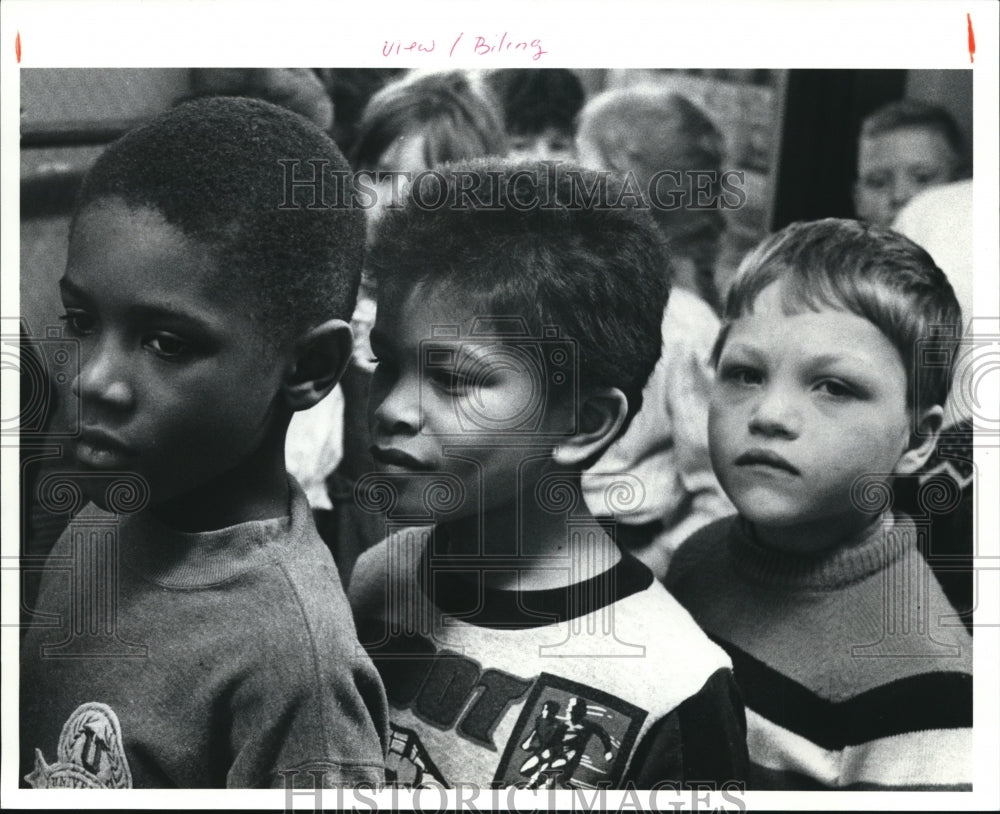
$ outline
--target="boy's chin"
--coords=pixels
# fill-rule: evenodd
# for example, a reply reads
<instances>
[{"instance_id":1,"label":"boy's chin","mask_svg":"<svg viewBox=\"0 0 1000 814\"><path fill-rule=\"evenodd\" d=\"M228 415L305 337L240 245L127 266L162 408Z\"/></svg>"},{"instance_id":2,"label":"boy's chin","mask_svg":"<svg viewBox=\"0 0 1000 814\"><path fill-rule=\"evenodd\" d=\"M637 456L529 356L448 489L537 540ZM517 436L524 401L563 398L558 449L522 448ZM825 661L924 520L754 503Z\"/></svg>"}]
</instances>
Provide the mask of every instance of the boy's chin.
<instances>
[{"instance_id":1,"label":"boy's chin","mask_svg":"<svg viewBox=\"0 0 1000 814\"><path fill-rule=\"evenodd\" d=\"M80 470L66 475L47 487L48 494L44 501L65 504L65 511L73 513L90 502L104 511L116 514L133 514L146 508L150 504L151 492L148 482L141 476L133 472L97 472Z\"/></svg>"},{"instance_id":2,"label":"boy's chin","mask_svg":"<svg viewBox=\"0 0 1000 814\"><path fill-rule=\"evenodd\" d=\"M375 515L383 515L392 524L409 523L416 525L427 525L450 519L457 514L471 514L478 511L478 503L457 477L434 472L402 472L384 469L365 476L355 486L355 501L361 511Z\"/></svg>"},{"instance_id":3,"label":"boy's chin","mask_svg":"<svg viewBox=\"0 0 1000 814\"><path fill-rule=\"evenodd\" d=\"M800 511L796 507L785 504L779 501L772 501L762 500L758 495L751 499L741 500L738 496L732 499L735 506L740 515L755 526L760 528L789 529L808 523L810 516Z\"/></svg>"},{"instance_id":4,"label":"boy's chin","mask_svg":"<svg viewBox=\"0 0 1000 814\"><path fill-rule=\"evenodd\" d=\"M773 513L757 511L746 512L740 511L741 516L751 525L756 539L768 547L806 556L820 555L842 546L864 535L876 518L855 512L831 516L821 516L814 514Z\"/></svg>"}]
</instances>

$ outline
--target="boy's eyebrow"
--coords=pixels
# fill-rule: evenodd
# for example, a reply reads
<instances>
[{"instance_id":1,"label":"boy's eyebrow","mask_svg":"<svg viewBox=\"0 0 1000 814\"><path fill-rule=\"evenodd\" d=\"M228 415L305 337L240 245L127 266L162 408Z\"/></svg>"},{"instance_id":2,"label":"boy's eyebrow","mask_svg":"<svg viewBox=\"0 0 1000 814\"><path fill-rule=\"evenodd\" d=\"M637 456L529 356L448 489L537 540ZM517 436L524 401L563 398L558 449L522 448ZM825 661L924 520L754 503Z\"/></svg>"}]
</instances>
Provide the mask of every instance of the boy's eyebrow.
<instances>
[{"instance_id":1,"label":"boy's eyebrow","mask_svg":"<svg viewBox=\"0 0 1000 814\"><path fill-rule=\"evenodd\" d=\"M808 360L811 364L820 366L829 365L834 365L844 362L860 362L867 361L863 355L858 355L850 352L850 349L843 352L829 353L825 353L814 356L810 356Z\"/></svg>"},{"instance_id":2,"label":"boy's eyebrow","mask_svg":"<svg viewBox=\"0 0 1000 814\"><path fill-rule=\"evenodd\" d=\"M744 342L729 339L718 351L720 358L723 350L729 351L729 350L741 352L756 357L763 357L767 355L761 350ZM720 330L720 335L716 341L722 340L722 334Z\"/></svg>"},{"instance_id":3,"label":"boy's eyebrow","mask_svg":"<svg viewBox=\"0 0 1000 814\"><path fill-rule=\"evenodd\" d=\"M212 318L210 314L205 315L172 309L166 306L155 304L136 304L129 307L128 312L133 316L143 319L166 319L186 323L193 327L210 328L219 321Z\"/></svg>"},{"instance_id":4,"label":"boy's eyebrow","mask_svg":"<svg viewBox=\"0 0 1000 814\"><path fill-rule=\"evenodd\" d=\"M218 321L212 318L211 313L201 314L178 310L159 304L133 304L128 310L130 314L142 319L168 319L185 323L193 327L208 329L212 328ZM59 279L60 289L65 293L87 301L91 299L86 291L65 277Z\"/></svg>"}]
</instances>

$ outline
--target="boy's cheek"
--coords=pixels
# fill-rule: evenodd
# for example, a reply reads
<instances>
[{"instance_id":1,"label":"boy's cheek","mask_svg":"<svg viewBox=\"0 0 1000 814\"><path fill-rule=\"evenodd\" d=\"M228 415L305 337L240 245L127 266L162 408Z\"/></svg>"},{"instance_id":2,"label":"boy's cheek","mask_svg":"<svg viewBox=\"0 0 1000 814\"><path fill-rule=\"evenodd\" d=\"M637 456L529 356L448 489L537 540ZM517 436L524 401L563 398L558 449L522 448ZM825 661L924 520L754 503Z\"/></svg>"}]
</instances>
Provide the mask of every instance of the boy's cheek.
<instances>
[{"instance_id":1,"label":"boy's cheek","mask_svg":"<svg viewBox=\"0 0 1000 814\"><path fill-rule=\"evenodd\" d=\"M714 394L709 403L708 424L708 433L710 452L713 458L713 463L716 455L721 456L732 443L733 425L736 420L732 406Z\"/></svg>"},{"instance_id":2,"label":"boy's cheek","mask_svg":"<svg viewBox=\"0 0 1000 814\"><path fill-rule=\"evenodd\" d=\"M736 488L733 482L733 472L730 463L732 457L727 446L720 437L717 427L715 432L709 434L709 456L713 470L720 485L732 501L736 504L736 499L734 495Z\"/></svg>"}]
</instances>

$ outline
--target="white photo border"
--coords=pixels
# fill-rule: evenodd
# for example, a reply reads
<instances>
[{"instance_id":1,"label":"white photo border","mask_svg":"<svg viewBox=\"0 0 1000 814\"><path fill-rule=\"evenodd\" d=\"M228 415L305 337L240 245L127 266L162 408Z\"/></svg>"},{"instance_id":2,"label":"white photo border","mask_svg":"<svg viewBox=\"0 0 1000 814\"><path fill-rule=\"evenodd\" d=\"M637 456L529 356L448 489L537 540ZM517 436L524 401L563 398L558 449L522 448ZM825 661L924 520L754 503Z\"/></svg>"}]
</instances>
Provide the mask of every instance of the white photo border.
<instances>
[{"instance_id":1,"label":"white photo border","mask_svg":"<svg viewBox=\"0 0 1000 814\"><path fill-rule=\"evenodd\" d=\"M746 2L711 0L670 4L637 0L529 3L522 0L488 3L394 3L366 0L346 9L341 3L245 0L5 0L0 7L0 38L2 155L0 159L0 248L2 255L0 294L4 316L17 316L19 298L19 171L18 156L19 68L204 67L343 67L812 68L973 69L975 252L975 317L1000 318L998 245L998 129L1000 5L988 0L879 0L875 2ZM18 588L16 564L18 548L17 448L2 448L2 699L3 764L0 768L0 795L4 808L283 808L287 802L282 791L25 791L17 788ZM1000 804L996 755L1000 753L1000 645L1000 565L982 573L975 648L975 784L972 793L864 792L746 793L747 807L790 810L855 809L937 810L996 809ZM520 40L539 39L545 53L536 61L522 51L480 56L467 48L383 57L383 44L396 40L453 43L457 35L498 37L504 31ZM1000 558L996 501L986 496L1000 494L998 448L977 448L980 556ZM328 790L322 805L361 809L413 805L413 797L382 792L340 797ZM499 796L500 807L528 810L577 805L570 793ZM617 809L649 805L649 797L609 791L602 806ZM18 389L4 372L3 416L17 415ZM996 375L986 383L988 404L1000 404ZM293 807L313 811L317 801L308 794L295 797ZM488 791L476 803L480 811L492 807ZM714 795L705 806L733 804ZM672 807L669 795L659 795L659 807ZM439 808L439 796L416 801ZM969 24L975 36L975 54L969 51Z\"/></svg>"}]
</instances>

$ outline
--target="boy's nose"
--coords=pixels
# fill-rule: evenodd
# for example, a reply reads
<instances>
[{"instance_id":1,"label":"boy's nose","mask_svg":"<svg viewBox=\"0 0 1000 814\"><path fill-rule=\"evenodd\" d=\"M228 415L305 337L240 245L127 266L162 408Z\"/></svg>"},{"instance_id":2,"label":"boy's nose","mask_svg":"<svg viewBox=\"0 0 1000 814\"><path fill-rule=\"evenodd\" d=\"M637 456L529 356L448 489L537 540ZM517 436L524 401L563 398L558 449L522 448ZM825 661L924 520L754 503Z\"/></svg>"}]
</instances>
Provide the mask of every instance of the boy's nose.
<instances>
[{"instance_id":1,"label":"boy's nose","mask_svg":"<svg viewBox=\"0 0 1000 814\"><path fill-rule=\"evenodd\" d=\"M72 391L85 404L121 410L130 406L133 398L132 388L124 374L121 354L107 341L102 341L94 352L84 359L79 375L73 380Z\"/></svg>"},{"instance_id":2,"label":"boy's nose","mask_svg":"<svg viewBox=\"0 0 1000 814\"><path fill-rule=\"evenodd\" d=\"M372 433L378 432L391 435L411 435L420 431L421 423L420 393L416 382L407 377L386 385L380 384L377 370L371 393L372 415Z\"/></svg>"},{"instance_id":3,"label":"boy's nose","mask_svg":"<svg viewBox=\"0 0 1000 814\"><path fill-rule=\"evenodd\" d=\"M893 206L899 209L913 197L918 190L917 185L906 177L896 177L893 182L890 193L890 196Z\"/></svg>"},{"instance_id":4,"label":"boy's nose","mask_svg":"<svg viewBox=\"0 0 1000 814\"><path fill-rule=\"evenodd\" d=\"M749 426L751 434L756 434L772 437L782 437L791 439L797 437L801 429L801 420L800 413L793 400L788 394L775 390L764 392L750 415Z\"/></svg>"}]
</instances>

